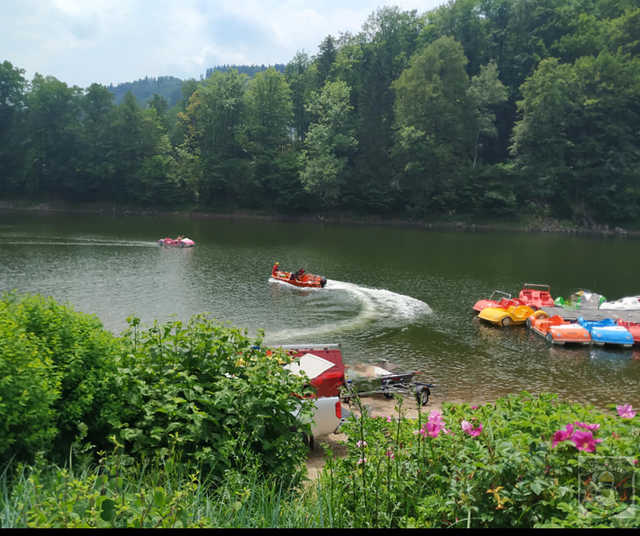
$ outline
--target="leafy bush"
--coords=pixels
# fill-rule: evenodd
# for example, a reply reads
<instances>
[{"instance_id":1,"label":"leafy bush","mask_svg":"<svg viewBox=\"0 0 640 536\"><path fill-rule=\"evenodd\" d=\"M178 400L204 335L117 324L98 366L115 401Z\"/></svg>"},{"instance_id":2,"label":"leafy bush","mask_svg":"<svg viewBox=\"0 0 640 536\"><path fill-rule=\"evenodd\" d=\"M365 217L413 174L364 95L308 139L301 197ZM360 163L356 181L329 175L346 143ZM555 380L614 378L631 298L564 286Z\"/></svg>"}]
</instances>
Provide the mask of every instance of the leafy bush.
<instances>
[{"instance_id":1,"label":"leafy bush","mask_svg":"<svg viewBox=\"0 0 640 536\"><path fill-rule=\"evenodd\" d=\"M555 395L532 396L523 392L477 408L464 404L443 404L443 413L433 410L427 419L367 418L352 419L343 427L349 437L347 457L328 462L322 475L321 488L335 525L366 527L434 527L637 526L640 521L640 506L636 488L640 480L639 458L640 431L631 409L618 415L604 415L587 406L557 402Z\"/></svg>"},{"instance_id":2,"label":"leafy bush","mask_svg":"<svg viewBox=\"0 0 640 536\"><path fill-rule=\"evenodd\" d=\"M34 336L28 333L12 317L5 302L0 302L0 463L3 465L12 459L21 460L32 460L38 451L49 451L57 433L56 416L53 405L59 395L59 381L56 375L52 374L53 366L49 350Z\"/></svg>"},{"instance_id":3,"label":"leafy bush","mask_svg":"<svg viewBox=\"0 0 640 536\"><path fill-rule=\"evenodd\" d=\"M88 440L100 447L107 447L107 437L111 431L109 424L102 416L112 402L115 359L119 345L117 338L103 328L97 317L77 312L70 306L58 304L54 299L35 295L18 296L14 293L4 294L1 302L3 317L13 322L38 349L28 356L22 355L23 362L43 363L55 391L42 398L51 405L57 430L55 444L48 454L59 459L65 457L71 444L86 435ZM17 359L3 350L0 357L13 362ZM0 397L13 396L1 389Z\"/></svg>"},{"instance_id":4,"label":"leafy bush","mask_svg":"<svg viewBox=\"0 0 640 536\"><path fill-rule=\"evenodd\" d=\"M203 487L197 475L172 464L161 466L157 463L149 467L133 462L130 457L115 453L108 457L102 457L96 468L85 467L78 469L41 465L20 468L10 493L1 501L3 515L0 519L0 527L28 528L124 528L152 527L157 528L180 527L201 527L207 521L200 516L197 506L203 502Z\"/></svg>"},{"instance_id":5,"label":"leafy bush","mask_svg":"<svg viewBox=\"0 0 640 536\"><path fill-rule=\"evenodd\" d=\"M123 336L128 353L119 360L118 389L124 398L121 412L111 415L112 424L118 429L118 440L124 444L127 452L143 459L163 458L175 449L185 463L194 463L218 481L227 469L254 466L277 477L291 478L298 474L306 453L303 436L307 429L293 414L302 405L301 416L310 416L311 402L292 395L303 394L305 379L291 374L282 366L287 359L282 352L272 354L261 347L261 340L252 341L238 329L217 324L203 315L196 315L185 326L180 320L142 330L138 319L129 319L129 328Z\"/></svg>"},{"instance_id":6,"label":"leafy bush","mask_svg":"<svg viewBox=\"0 0 640 536\"><path fill-rule=\"evenodd\" d=\"M311 490L293 490L285 483L249 468L225 472L223 484L214 488L192 468L181 464L171 457L147 466L134 462L129 456L115 453L101 457L97 466L76 465L65 468L43 465L20 468L9 491L4 476L0 476L0 528L176 528L199 527L236 528L322 527L322 509Z\"/></svg>"}]
</instances>

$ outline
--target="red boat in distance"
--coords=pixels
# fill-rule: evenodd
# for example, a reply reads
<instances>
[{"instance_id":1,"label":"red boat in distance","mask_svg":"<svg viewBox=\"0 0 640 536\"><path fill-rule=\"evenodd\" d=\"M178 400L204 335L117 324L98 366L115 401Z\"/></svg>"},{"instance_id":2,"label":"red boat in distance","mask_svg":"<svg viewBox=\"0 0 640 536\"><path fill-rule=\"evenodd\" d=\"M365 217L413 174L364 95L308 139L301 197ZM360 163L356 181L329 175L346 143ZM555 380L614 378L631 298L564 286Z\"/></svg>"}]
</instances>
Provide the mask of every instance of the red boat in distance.
<instances>
[{"instance_id":1,"label":"red boat in distance","mask_svg":"<svg viewBox=\"0 0 640 536\"><path fill-rule=\"evenodd\" d=\"M170 247L187 248L195 246L195 242L191 239L186 237L179 236L175 239L168 237L158 240L158 245L165 247Z\"/></svg>"},{"instance_id":2,"label":"red boat in distance","mask_svg":"<svg viewBox=\"0 0 640 536\"><path fill-rule=\"evenodd\" d=\"M522 290L520 292L518 298L525 304L535 309L539 309L543 307L554 307L554 301L550 293L550 285L542 284L533 284L525 283Z\"/></svg>"},{"instance_id":3,"label":"red boat in distance","mask_svg":"<svg viewBox=\"0 0 640 536\"><path fill-rule=\"evenodd\" d=\"M484 309L490 307L507 309L511 306L527 305L518 298L512 298L511 294L498 290L494 290L489 299L483 299L476 302L473 306L473 310L478 313ZM503 296L499 300L496 298Z\"/></svg>"},{"instance_id":4,"label":"red boat in distance","mask_svg":"<svg viewBox=\"0 0 640 536\"><path fill-rule=\"evenodd\" d=\"M272 272L271 277L276 280L298 287L307 288L324 288L327 282L326 277L308 273L301 269L296 272L292 272L281 270L279 266L279 262L276 262L272 268Z\"/></svg>"}]
</instances>

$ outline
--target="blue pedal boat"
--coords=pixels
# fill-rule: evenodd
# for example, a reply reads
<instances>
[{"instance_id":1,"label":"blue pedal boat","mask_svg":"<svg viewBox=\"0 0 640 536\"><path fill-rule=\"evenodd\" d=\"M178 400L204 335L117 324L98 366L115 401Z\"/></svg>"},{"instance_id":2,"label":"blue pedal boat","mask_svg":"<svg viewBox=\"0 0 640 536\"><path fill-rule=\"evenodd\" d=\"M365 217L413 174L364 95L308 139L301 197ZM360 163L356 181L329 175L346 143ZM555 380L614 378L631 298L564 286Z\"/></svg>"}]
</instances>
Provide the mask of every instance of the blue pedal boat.
<instances>
[{"instance_id":1,"label":"blue pedal boat","mask_svg":"<svg viewBox=\"0 0 640 536\"><path fill-rule=\"evenodd\" d=\"M631 349L634 342L633 337L628 329L617 324L614 319L608 318L597 321L587 321L580 317L577 322L590 332L592 343L601 346L605 344L616 345L620 345Z\"/></svg>"}]
</instances>

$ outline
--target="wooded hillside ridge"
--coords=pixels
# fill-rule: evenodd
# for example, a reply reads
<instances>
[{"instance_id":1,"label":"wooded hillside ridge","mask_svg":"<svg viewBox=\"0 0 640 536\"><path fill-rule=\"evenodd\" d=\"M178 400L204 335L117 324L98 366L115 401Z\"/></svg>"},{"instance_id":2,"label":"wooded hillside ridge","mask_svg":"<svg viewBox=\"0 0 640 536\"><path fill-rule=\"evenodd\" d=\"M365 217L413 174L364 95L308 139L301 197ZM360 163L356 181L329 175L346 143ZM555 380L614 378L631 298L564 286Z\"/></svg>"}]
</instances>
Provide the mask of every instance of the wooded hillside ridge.
<instances>
[{"instance_id":1,"label":"wooded hillside ridge","mask_svg":"<svg viewBox=\"0 0 640 536\"><path fill-rule=\"evenodd\" d=\"M581 228L635 226L640 220L640 157L637 126L640 122L640 8L635 0L456 0L423 14L386 6L370 14L359 33L325 37L314 56L299 51L281 71L271 67L249 76L233 68L216 70L206 79L181 81L179 98L175 106L156 92L142 106L130 91L117 104L110 89L95 83L85 90L39 73L27 82L23 69L6 61L0 64L0 196L8 198L47 198L155 207L197 206L201 212L262 211L290 216L331 212L354 213L361 217L388 218L399 215L405 220L549 218L569 221Z\"/></svg>"}]
</instances>

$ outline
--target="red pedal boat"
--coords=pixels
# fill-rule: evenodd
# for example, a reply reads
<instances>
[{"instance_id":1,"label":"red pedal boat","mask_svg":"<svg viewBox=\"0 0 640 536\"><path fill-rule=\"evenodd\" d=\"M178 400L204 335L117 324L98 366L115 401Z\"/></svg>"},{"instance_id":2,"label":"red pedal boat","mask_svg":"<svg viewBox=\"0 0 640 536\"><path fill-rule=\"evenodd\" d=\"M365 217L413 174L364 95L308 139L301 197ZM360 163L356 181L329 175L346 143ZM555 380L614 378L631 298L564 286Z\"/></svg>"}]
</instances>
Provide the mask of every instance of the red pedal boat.
<instances>
[{"instance_id":1,"label":"red pedal boat","mask_svg":"<svg viewBox=\"0 0 640 536\"><path fill-rule=\"evenodd\" d=\"M308 273L301 269L296 272L291 272L280 270L278 261L273 265L271 277L275 280L284 282L294 286L305 288L324 288L327 282L326 277Z\"/></svg>"},{"instance_id":2,"label":"red pedal boat","mask_svg":"<svg viewBox=\"0 0 640 536\"><path fill-rule=\"evenodd\" d=\"M195 242L189 238L180 236L178 238L174 239L168 237L158 240L158 245L166 247L177 247L182 248L193 247L195 246Z\"/></svg>"},{"instance_id":3,"label":"red pedal boat","mask_svg":"<svg viewBox=\"0 0 640 536\"><path fill-rule=\"evenodd\" d=\"M506 309L511 306L527 305L517 298L512 298L511 294L498 290L494 290L489 299L483 299L478 301L474 304L473 309L477 313L481 312L484 308L494 307ZM502 297L498 301L498 297Z\"/></svg>"},{"instance_id":4,"label":"red pedal boat","mask_svg":"<svg viewBox=\"0 0 640 536\"><path fill-rule=\"evenodd\" d=\"M539 309L543 307L554 307L554 301L550 293L550 286L545 284L535 284L525 283L522 290L520 292L518 297L521 302L535 309Z\"/></svg>"}]
</instances>

